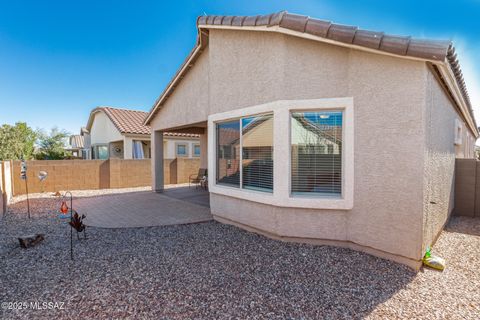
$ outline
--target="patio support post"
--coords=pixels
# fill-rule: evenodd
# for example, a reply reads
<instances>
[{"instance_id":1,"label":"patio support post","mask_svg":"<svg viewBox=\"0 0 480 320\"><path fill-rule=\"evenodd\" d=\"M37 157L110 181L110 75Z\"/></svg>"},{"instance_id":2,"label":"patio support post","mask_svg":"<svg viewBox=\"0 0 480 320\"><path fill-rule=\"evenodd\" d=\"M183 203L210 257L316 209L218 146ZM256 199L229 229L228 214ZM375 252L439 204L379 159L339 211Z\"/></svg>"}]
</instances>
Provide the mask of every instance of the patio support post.
<instances>
[{"instance_id":1,"label":"patio support post","mask_svg":"<svg viewBox=\"0 0 480 320\"><path fill-rule=\"evenodd\" d=\"M208 168L208 134L206 133L204 134L200 134L199 142L200 144L200 168Z\"/></svg>"},{"instance_id":2,"label":"patio support post","mask_svg":"<svg viewBox=\"0 0 480 320\"><path fill-rule=\"evenodd\" d=\"M133 157L133 139L129 137L125 136L124 137L123 145L124 155L124 159L132 159Z\"/></svg>"},{"instance_id":3,"label":"patio support post","mask_svg":"<svg viewBox=\"0 0 480 320\"><path fill-rule=\"evenodd\" d=\"M164 188L164 165L163 142L163 131L153 131L152 136L151 148L152 150L152 162L151 160L152 168L152 189L156 192L163 192Z\"/></svg>"}]
</instances>

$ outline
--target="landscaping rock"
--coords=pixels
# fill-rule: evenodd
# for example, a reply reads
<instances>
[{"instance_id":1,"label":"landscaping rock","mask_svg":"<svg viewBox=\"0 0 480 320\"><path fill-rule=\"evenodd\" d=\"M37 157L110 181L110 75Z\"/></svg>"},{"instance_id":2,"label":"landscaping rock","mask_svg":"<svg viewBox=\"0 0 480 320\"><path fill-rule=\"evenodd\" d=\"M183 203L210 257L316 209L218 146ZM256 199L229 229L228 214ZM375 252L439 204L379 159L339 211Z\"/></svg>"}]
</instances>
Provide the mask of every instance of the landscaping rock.
<instances>
[{"instance_id":1,"label":"landscaping rock","mask_svg":"<svg viewBox=\"0 0 480 320\"><path fill-rule=\"evenodd\" d=\"M34 235L31 235L20 237L18 239L21 247L23 248L27 248L32 247L44 240L44 234L38 234Z\"/></svg>"},{"instance_id":2,"label":"landscaping rock","mask_svg":"<svg viewBox=\"0 0 480 320\"><path fill-rule=\"evenodd\" d=\"M448 260L448 267L442 272L426 268L417 273L402 265L349 249L280 242L216 222L175 226L116 229L89 228L89 241L74 241L74 260L70 261L70 228L65 220L57 218L58 201L43 198L30 201L35 208L31 219L26 218L24 201L10 206L10 213L0 221L0 302L19 301L64 302L63 309L44 309L0 310L0 319L258 319L480 319L480 219L454 216L432 249L432 253ZM44 233L48 236L45 243L34 250L19 250L16 235Z\"/></svg>"}]
</instances>

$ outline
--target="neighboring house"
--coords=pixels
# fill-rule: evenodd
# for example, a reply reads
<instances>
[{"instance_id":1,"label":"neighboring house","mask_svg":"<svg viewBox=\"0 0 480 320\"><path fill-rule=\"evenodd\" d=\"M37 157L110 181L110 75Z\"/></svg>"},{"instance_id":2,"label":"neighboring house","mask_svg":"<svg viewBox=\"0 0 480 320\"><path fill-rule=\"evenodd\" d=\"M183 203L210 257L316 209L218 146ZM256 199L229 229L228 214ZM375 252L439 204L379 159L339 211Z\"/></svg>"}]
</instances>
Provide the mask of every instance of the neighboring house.
<instances>
[{"instance_id":1,"label":"neighboring house","mask_svg":"<svg viewBox=\"0 0 480 320\"><path fill-rule=\"evenodd\" d=\"M143 159L151 157L150 131L150 127L142 124L148 113L142 111L130 110L108 107L97 107L91 111L88 121L86 129L89 133L91 154L88 159L106 159L110 158L131 159ZM177 157L186 157L191 158L200 157L200 151L199 136L195 134L175 133L165 133L166 138L163 144L165 150L164 154L166 159L173 159Z\"/></svg>"},{"instance_id":2,"label":"neighboring house","mask_svg":"<svg viewBox=\"0 0 480 320\"><path fill-rule=\"evenodd\" d=\"M427 247L433 244L453 209L455 158L473 158L475 141L479 134L454 48L450 42L423 40L388 35L283 12L270 15L242 17L234 16L201 16L197 20L198 33L197 44L176 75L156 102L145 121L152 129L153 168L162 168L164 131L200 133L201 167L208 167L211 211L216 220L233 224L280 239L350 247L418 267ZM163 189L162 170L154 170L153 189L160 193Z\"/></svg>"},{"instance_id":3,"label":"neighboring house","mask_svg":"<svg viewBox=\"0 0 480 320\"><path fill-rule=\"evenodd\" d=\"M74 158L87 159L89 158L90 150L90 137L88 132L85 127L81 127L79 135L71 135L69 139L69 145L66 149L67 151L71 151Z\"/></svg>"}]
</instances>

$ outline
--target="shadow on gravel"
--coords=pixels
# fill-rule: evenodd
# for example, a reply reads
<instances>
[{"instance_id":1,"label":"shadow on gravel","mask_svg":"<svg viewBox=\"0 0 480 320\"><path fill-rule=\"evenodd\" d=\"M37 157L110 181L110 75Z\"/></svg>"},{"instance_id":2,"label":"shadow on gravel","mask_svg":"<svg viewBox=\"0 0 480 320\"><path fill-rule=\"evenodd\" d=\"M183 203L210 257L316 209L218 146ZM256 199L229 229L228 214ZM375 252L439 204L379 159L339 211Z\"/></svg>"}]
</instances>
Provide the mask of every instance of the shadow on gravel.
<instances>
[{"instance_id":1,"label":"shadow on gravel","mask_svg":"<svg viewBox=\"0 0 480 320\"><path fill-rule=\"evenodd\" d=\"M0 222L0 239L8 248L20 230L31 232L45 232L47 236L44 243L29 250L16 250L0 261L0 282L8 289L0 292L0 301L65 301L66 310L46 310L39 318L165 318L173 319L196 318L229 318L360 319L365 317L413 280L417 274L408 267L349 249L288 243L273 240L230 226L214 222L190 225L126 229L109 229L89 228L88 241L75 241L75 262L71 264L68 258L69 251L68 230L63 222L44 218L29 220L10 217L7 224ZM26 318L39 314L30 309L21 314ZM16 272L27 265L30 272ZM80 269L82 277L74 276Z\"/></svg>"},{"instance_id":2,"label":"shadow on gravel","mask_svg":"<svg viewBox=\"0 0 480 320\"><path fill-rule=\"evenodd\" d=\"M451 232L461 233L476 236L480 236L480 218L476 218L459 216L453 216L446 227L446 231Z\"/></svg>"}]
</instances>

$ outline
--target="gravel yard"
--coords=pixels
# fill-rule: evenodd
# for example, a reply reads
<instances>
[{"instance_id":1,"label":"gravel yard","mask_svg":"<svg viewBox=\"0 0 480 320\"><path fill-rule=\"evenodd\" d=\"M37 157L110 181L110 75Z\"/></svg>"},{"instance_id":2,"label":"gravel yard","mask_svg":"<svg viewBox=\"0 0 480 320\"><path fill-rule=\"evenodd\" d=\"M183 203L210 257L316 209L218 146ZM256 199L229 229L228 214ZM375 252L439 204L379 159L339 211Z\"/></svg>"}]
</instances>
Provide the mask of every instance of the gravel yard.
<instances>
[{"instance_id":1,"label":"gravel yard","mask_svg":"<svg viewBox=\"0 0 480 320\"><path fill-rule=\"evenodd\" d=\"M418 274L399 264L347 249L324 246L317 246L283 243L216 222L187 225L128 229L111 229L89 228L87 240L75 241L75 262L69 261L69 228L50 212L58 210L58 200L41 198L31 200L34 214L31 220L24 218L25 201L15 203L7 217L0 220L0 302L64 302L63 310L1 310L0 319L48 319L151 318L155 319L214 318L253 318L338 319L367 318L480 319L480 219L454 218L438 240L432 252L447 259L447 267L444 273L424 268ZM36 247L24 250L18 247L17 236L37 232L46 234L46 239Z\"/></svg>"}]
</instances>

